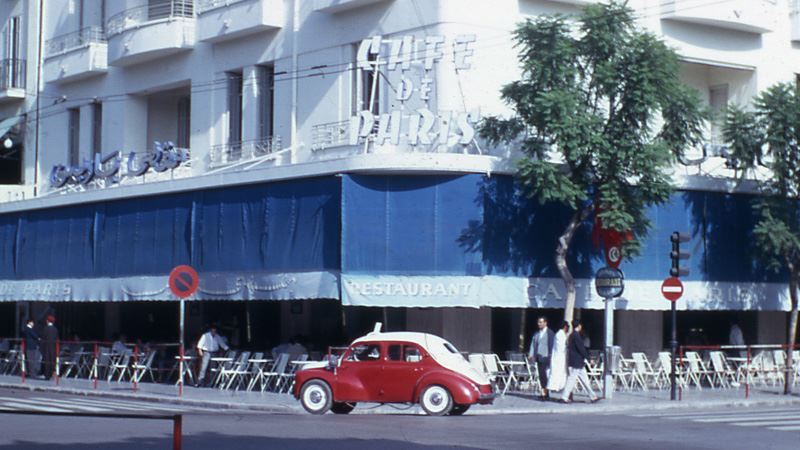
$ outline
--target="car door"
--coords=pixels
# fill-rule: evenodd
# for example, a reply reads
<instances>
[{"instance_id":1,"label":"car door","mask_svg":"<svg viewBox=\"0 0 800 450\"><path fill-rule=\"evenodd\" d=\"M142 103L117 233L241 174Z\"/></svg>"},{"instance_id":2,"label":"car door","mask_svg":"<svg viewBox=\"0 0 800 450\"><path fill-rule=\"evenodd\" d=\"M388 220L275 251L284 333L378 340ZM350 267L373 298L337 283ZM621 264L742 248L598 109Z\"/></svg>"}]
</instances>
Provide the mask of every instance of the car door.
<instances>
[{"instance_id":1,"label":"car door","mask_svg":"<svg viewBox=\"0 0 800 450\"><path fill-rule=\"evenodd\" d=\"M397 342L386 343L386 355L383 366L382 375L383 380L381 388L384 401L389 402L414 402L413 393L418 380L426 373L426 366L424 362L423 351L417 344Z\"/></svg>"},{"instance_id":2,"label":"car door","mask_svg":"<svg viewBox=\"0 0 800 450\"><path fill-rule=\"evenodd\" d=\"M334 396L336 402L348 401L357 402L381 402L381 375L384 351L381 343L377 342L353 344L337 369L336 384Z\"/></svg>"}]
</instances>

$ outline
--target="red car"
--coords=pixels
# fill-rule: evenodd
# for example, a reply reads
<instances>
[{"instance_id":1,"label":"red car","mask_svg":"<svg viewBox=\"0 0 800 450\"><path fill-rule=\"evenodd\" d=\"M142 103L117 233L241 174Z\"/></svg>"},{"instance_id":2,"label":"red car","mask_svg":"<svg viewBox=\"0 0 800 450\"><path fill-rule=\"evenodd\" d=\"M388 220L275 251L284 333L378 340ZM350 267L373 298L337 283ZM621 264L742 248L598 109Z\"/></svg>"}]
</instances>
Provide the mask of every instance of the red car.
<instances>
[{"instance_id":1,"label":"red car","mask_svg":"<svg viewBox=\"0 0 800 450\"><path fill-rule=\"evenodd\" d=\"M490 381L486 375L475 370L449 342L435 335L412 332L373 332L354 341L340 359L310 365L296 374L294 396L299 399L306 410L313 414L323 414L329 410L337 414L346 414L352 411L358 402L396 403L419 403L428 415L461 415L476 403L487 404L492 402L495 395Z\"/></svg>"}]
</instances>

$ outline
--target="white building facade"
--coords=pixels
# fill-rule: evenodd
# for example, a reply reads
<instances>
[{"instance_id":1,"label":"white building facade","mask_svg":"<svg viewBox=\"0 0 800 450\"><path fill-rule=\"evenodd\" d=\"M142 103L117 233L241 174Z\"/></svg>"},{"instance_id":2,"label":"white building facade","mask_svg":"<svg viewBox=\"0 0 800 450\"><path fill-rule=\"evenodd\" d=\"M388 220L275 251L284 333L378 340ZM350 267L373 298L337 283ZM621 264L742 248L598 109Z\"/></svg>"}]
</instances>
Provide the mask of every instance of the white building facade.
<instances>
[{"instance_id":1,"label":"white building facade","mask_svg":"<svg viewBox=\"0 0 800 450\"><path fill-rule=\"evenodd\" d=\"M592 0L63 0L34 1L4 0L0 6L4 40L0 86L0 133L11 142L3 152L0 214L19 225L4 238L24 241L21 215L201 192L319 179L335 180L337 210L329 220L339 228L333 256L322 253L320 266L286 269L294 263L269 269L249 267L232 276L224 267L206 268L221 280L204 298L222 301L234 285L242 289L236 300L326 298L353 307L400 307L403 313L382 313L394 327L435 331L471 350L510 347L520 328L518 309L497 313L492 307L545 308L552 317L563 304L563 289L553 271L530 261L515 266L512 256L493 257L484 240L470 247L465 231L473 214L446 196L473 193L471 180L508 179L520 154L512 147L491 148L474 133L481 116L510 113L499 97L500 88L520 75L511 33L518 22L544 14L575 14ZM682 80L696 88L712 110L721 111L727 104L749 104L757 93L777 82L795 81L800 70L800 4L792 0L630 0L640 25L660 36L680 54ZM656 351L664 345L664 313L670 305L658 295L658 285L668 271L667 236L672 226L689 227L704 221L688 215L691 207L717 208L722 221L731 207L738 218L746 208L738 203L718 125L711 124L706 145L693 151L675 170L675 181L685 194L681 221L662 220L660 232L636 264L627 296L618 302L617 340L632 350ZM766 275L715 273L712 260L734 256L709 253L714 231L707 227L695 232L694 248L706 249L687 285L686 311L759 311L715 320L752 321L744 327L750 341L779 343L785 334L786 285ZM26 256L13 254L14 269L1 277L0 300L20 302L167 300L157 294L141 299L123 289L104 298L97 292L111 292L102 280L120 279L146 286L137 292L154 292L165 284L166 273L134 269L107 274L97 269L75 274L24 269ZM417 257L394 239L415 239L408 235L395 235L391 224L414 219L413 205L434 188L430 209L431 249L429 271L405 263ZM300 323L281 333L309 332L316 318L311 307L299 313L282 304L280 316ZM602 309L602 301L593 294L588 268L582 276L579 305L588 311ZM202 231L193 231L185 262L203 265L194 240ZM298 287L293 294L277 293L283 276L316 289ZM527 241L531 259L551 264L552 254ZM61 297L31 283L70 283ZM94 210L90 234L101 240L99 212ZM92 262L106 257L96 243L86 251ZM421 193L403 209L403 192ZM486 228L488 205L475 206ZM701 326L705 319L687 312L686 321ZM193 224L199 207L196 199L186 220ZM120 317L116 305L109 303L106 317ZM455 263L447 245L461 250ZM365 223L379 236L370 241ZM454 234L436 233L450 224ZM384 214L383 222L363 217ZM725 196L711 202L705 194ZM258 290L259 283L277 288Z\"/></svg>"}]
</instances>

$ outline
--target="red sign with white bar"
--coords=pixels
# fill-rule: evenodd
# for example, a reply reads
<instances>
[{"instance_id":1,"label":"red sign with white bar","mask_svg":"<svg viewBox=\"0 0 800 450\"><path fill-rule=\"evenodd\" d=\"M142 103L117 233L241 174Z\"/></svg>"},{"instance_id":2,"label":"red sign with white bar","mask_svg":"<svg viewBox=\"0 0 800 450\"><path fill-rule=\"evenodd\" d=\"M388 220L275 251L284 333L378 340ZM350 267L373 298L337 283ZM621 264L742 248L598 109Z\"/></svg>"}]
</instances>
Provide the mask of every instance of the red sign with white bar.
<instances>
[{"instance_id":1,"label":"red sign with white bar","mask_svg":"<svg viewBox=\"0 0 800 450\"><path fill-rule=\"evenodd\" d=\"M671 277L664 280L661 287L661 291L663 296L668 300L673 302L678 300L682 295L684 291L684 287L682 283L679 278Z\"/></svg>"}]
</instances>

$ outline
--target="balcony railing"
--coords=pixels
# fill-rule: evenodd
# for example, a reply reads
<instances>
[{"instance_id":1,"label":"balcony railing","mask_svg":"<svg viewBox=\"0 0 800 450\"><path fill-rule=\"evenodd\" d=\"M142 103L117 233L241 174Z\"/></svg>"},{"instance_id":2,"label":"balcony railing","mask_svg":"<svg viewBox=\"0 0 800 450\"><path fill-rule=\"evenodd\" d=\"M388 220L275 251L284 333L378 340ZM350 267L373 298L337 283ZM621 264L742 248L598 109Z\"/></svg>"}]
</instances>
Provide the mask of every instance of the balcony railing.
<instances>
[{"instance_id":1,"label":"balcony railing","mask_svg":"<svg viewBox=\"0 0 800 450\"><path fill-rule=\"evenodd\" d=\"M0 90L6 90L14 88L25 89L26 85L26 60L20 59L5 59L0 61Z\"/></svg>"},{"instance_id":2,"label":"balcony railing","mask_svg":"<svg viewBox=\"0 0 800 450\"><path fill-rule=\"evenodd\" d=\"M106 28L108 37L110 37L120 33L127 29L143 25L152 22L162 20L171 20L179 18L194 18L194 0L172 0L168 2L152 4L129 9L116 14L108 19Z\"/></svg>"},{"instance_id":3,"label":"balcony railing","mask_svg":"<svg viewBox=\"0 0 800 450\"><path fill-rule=\"evenodd\" d=\"M228 6L250 0L196 0L196 5L197 13L200 14L215 9Z\"/></svg>"},{"instance_id":4,"label":"balcony railing","mask_svg":"<svg viewBox=\"0 0 800 450\"><path fill-rule=\"evenodd\" d=\"M70 33L55 37L47 41L45 45L45 57L49 57L75 49L85 47L93 43L106 43L105 31L100 27L94 27L89 27Z\"/></svg>"},{"instance_id":5,"label":"balcony railing","mask_svg":"<svg viewBox=\"0 0 800 450\"><path fill-rule=\"evenodd\" d=\"M316 125L312 127L312 150L323 150L327 148L339 147L349 145L350 121L341 121Z\"/></svg>"},{"instance_id":6,"label":"balcony railing","mask_svg":"<svg viewBox=\"0 0 800 450\"><path fill-rule=\"evenodd\" d=\"M268 155L281 148L281 140L280 136L273 136L269 138L231 143L213 146L209 151L210 166L216 166L239 162L243 162L253 160Z\"/></svg>"}]
</instances>

